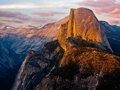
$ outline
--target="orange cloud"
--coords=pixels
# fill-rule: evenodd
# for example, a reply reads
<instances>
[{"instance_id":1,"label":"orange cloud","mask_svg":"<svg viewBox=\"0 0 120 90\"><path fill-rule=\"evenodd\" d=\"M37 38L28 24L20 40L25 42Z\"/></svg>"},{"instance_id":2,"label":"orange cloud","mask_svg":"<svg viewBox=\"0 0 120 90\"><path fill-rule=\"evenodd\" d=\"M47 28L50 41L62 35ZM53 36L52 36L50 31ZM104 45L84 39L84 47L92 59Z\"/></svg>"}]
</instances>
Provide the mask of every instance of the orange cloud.
<instances>
[{"instance_id":1,"label":"orange cloud","mask_svg":"<svg viewBox=\"0 0 120 90\"><path fill-rule=\"evenodd\" d=\"M4 11L0 11L0 17L6 17L19 19L26 20L30 19L28 18L30 17L19 12L14 12Z\"/></svg>"},{"instance_id":2,"label":"orange cloud","mask_svg":"<svg viewBox=\"0 0 120 90\"><path fill-rule=\"evenodd\" d=\"M78 4L81 6L81 5L84 6L85 6L93 8L94 11L98 14L104 14L106 16L116 18L120 18L120 2L117 2L117 0L84 0Z\"/></svg>"},{"instance_id":3,"label":"orange cloud","mask_svg":"<svg viewBox=\"0 0 120 90\"><path fill-rule=\"evenodd\" d=\"M117 2L116 4L116 0L83 0L82 2L78 3L78 5L82 6L80 5L85 6L92 7L95 11L95 12L99 14L104 13L109 13L114 10L116 10L112 13L119 11L116 9L120 9L120 2Z\"/></svg>"},{"instance_id":4,"label":"orange cloud","mask_svg":"<svg viewBox=\"0 0 120 90\"><path fill-rule=\"evenodd\" d=\"M120 14L120 9L116 8L109 14Z\"/></svg>"},{"instance_id":5,"label":"orange cloud","mask_svg":"<svg viewBox=\"0 0 120 90\"><path fill-rule=\"evenodd\" d=\"M107 16L115 18L120 18L120 9L116 8L115 9L111 11L111 12L106 15Z\"/></svg>"}]
</instances>

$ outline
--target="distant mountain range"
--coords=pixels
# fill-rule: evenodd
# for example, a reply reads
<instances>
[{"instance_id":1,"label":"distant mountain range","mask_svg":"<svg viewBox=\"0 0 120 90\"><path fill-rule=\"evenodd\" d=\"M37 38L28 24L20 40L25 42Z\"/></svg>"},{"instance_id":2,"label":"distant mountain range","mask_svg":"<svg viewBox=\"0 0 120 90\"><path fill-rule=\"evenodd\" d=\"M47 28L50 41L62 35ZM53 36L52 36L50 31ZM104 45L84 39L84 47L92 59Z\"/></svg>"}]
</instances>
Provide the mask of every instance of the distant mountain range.
<instances>
[{"instance_id":1,"label":"distant mountain range","mask_svg":"<svg viewBox=\"0 0 120 90\"><path fill-rule=\"evenodd\" d=\"M68 19L68 17L66 17L66 18L59 21L55 23L48 24L42 27L26 26L21 27L19 28L15 28L11 27L7 28L7 26L2 26L2 28L0 30L0 40L6 47L10 48L18 54L26 54L26 52L32 49L33 50L40 51L41 49L44 45L46 43L52 40L52 39L56 39L58 35L59 31L59 29L60 25L67 21Z\"/></svg>"},{"instance_id":2,"label":"distant mountain range","mask_svg":"<svg viewBox=\"0 0 120 90\"><path fill-rule=\"evenodd\" d=\"M119 49L120 43L120 26L112 25L111 25L108 23L104 21L100 21L100 24L104 27L104 31L105 31L107 37L112 49L113 49L114 53L120 56L120 47Z\"/></svg>"}]
</instances>

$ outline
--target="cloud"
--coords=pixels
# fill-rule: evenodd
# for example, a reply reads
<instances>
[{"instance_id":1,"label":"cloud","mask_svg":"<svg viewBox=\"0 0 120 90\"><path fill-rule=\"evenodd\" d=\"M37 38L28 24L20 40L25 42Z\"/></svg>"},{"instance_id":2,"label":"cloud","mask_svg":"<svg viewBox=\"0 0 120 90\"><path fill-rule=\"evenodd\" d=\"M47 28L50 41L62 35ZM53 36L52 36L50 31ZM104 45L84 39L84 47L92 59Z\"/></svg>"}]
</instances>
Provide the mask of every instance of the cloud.
<instances>
[{"instance_id":1,"label":"cloud","mask_svg":"<svg viewBox=\"0 0 120 90\"><path fill-rule=\"evenodd\" d=\"M97 7L101 7L106 6L108 7L110 5L114 5L112 4L116 1L114 0L84 0L81 2L77 4L85 6Z\"/></svg>"},{"instance_id":2,"label":"cloud","mask_svg":"<svg viewBox=\"0 0 120 90\"><path fill-rule=\"evenodd\" d=\"M4 25L8 25L12 26L17 27L24 25L46 25L44 24L55 22L55 20L50 18L47 19L43 18L33 18L31 17L30 19L26 20L16 20L9 18L0 18L0 23L4 23Z\"/></svg>"},{"instance_id":3,"label":"cloud","mask_svg":"<svg viewBox=\"0 0 120 90\"><path fill-rule=\"evenodd\" d=\"M25 22L29 22L29 21L34 23L35 22L39 23L38 22L40 23L41 21L43 24L46 23L50 22L51 20L51 22L56 20L46 17L48 18L37 18L29 16L26 15L19 12L15 12L5 11L0 11L0 18L1 18L5 19L2 21L10 22L14 21L12 22L16 23L14 22L18 23L22 23L23 21ZM63 14L59 12L49 11L45 11L47 12L33 12L32 14L44 16L52 16L56 14Z\"/></svg>"},{"instance_id":4,"label":"cloud","mask_svg":"<svg viewBox=\"0 0 120 90\"><path fill-rule=\"evenodd\" d=\"M109 14L119 14L120 13L120 9L116 8Z\"/></svg>"},{"instance_id":5,"label":"cloud","mask_svg":"<svg viewBox=\"0 0 120 90\"><path fill-rule=\"evenodd\" d=\"M97 14L110 13L117 8L118 9L120 9L120 2L116 2L116 0L85 0L77 4L84 6L92 7L93 9L93 11L94 9Z\"/></svg>"},{"instance_id":6,"label":"cloud","mask_svg":"<svg viewBox=\"0 0 120 90\"><path fill-rule=\"evenodd\" d=\"M113 24L120 25L120 21L116 20L108 20L109 23Z\"/></svg>"},{"instance_id":7,"label":"cloud","mask_svg":"<svg viewBox=\"0 0 120 90\"><path fill-rule=\"evenodd\" d=\"M0 9L22 9L35 8L40 8L41 6L31 4L27 5L21 4L23 5L17 4L12 4L8 5L0 5Z\"/></svg>"},{"instance_id":8,"label":"cloud","mask_svg":"<svg viewBox=\"0 0 120 90\"><path fill-rule=\"evenodd\" d=\"M20 23L20 24L24 22L16 20L2 20L3 22L14 23Z\"/></svg>"},{"instance_id":9,"label":"cloud","mask_svg":"<svg viewBox=\"0 0 120 90\"><path fill-rule=\"evenodd\" d=\"M16 26L17 28L17 26L26 25L43 25L47 23L55 22L56 20L46 16L47 17L42 18L40 17L36 17L28 16L22 13L18 12L3 11L0 11L0 23L4 23L6 25ZM60 13L56 12L47 12L47 14L51 15L58 14Z\"/></svg>"},{"instance_id":10,"label":"cloud","mask_svg":"<svg viewBox=\"0 0 120 90\"><path fill-rule=\"evenodd\" d=\"M47 23L55 22L55 20L50 18L32 18L28 21L32 23L37 23L43 25Z\"/></svg>"},{"instance_id":11,"label":"cloud","mask_svg":"<svg viewBox=\"0 0 120 90\"><path fill-rule=\"evenodd\" d=\"M12 4L4 5L0 5L0 9L26 9L39 8L68 8L72 5L71 4L67 4L63 3L54 2L52 3L42 3L38 5L39 4Z\"/></svg>"},{"instance_id":12,"label":"cloud","mask_svg":"<svg viewBox=\"0 0 120 90\"><path fill-rule=\"evenodd\" d=\"M32 12L33 15L46 16L52 16L62 14L66 14L62 12L50 11L44 11L42 12Z\"/></svg>"},{"instance_id":13,"label":"cloud","mask_svg":"<svg viewBox=\"0 0 120 90\"><path fill-rule=\"evenodd\" d=\"M96 13L97 14L102 15L104 18L104 16L108 18L113 18L116 20L109 20L109 22L113 24L118 24L116 25L120 24L120 22L118 21L120 17L120 2L117 2L117 0L84 0L81 2L77 3L77 5L82 6L86 6L92 8Z\"/></svg>"},{"instance_id":14,"label":"cloud","mask_svg":"<svg viewBox=\"0 0 120 90\"><path fill-rule=\"evenodd\" d=\"M4 11L0 11L0 17L4 17L13 18L25 20L29 19L29 16L23 14L19 12L14 12Z\"/></svg>"},{"instance_id":15,"label":"cloud","mask_svg":"<svg viewBox=\"0 0 120 90\"><path fill-rule=\"evenodd\" d=\"M107 16L115 18L120 18L120 9L116 8L114 10L107 14Z\"/></svg>"}]
</instances>

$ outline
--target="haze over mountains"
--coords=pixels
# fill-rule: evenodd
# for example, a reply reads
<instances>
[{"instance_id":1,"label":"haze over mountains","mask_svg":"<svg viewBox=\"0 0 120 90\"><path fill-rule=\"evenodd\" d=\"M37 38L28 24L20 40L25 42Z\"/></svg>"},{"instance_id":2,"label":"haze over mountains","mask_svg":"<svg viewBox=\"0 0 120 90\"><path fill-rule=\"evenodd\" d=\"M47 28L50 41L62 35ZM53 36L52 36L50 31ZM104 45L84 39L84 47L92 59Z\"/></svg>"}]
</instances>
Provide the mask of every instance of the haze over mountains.
<instances>
[{"instance_id":1,"label":"haze over mountains","mask_svg":"<svg viewBox=\"0 0 120 90\"><path fill-rule=\"evenodd\" d=\"M14 79L16 75L17 71L19 68L21 63L18 57L20 56L18 55L13 51L12 50L7 48L0 43L0 89L5 89L3 88L8 89L12 86L12 84ZM7 84L7 88L6 86Z\"/></svg>"},{"instance_id":2,"label":"haze over mountains","mask_svg":"<svg viewBox=\"0 0 120 90\"><path fill-rule=\"evenodd\" d=\"M55 23L51 23L44 26L40 28L41 27L35 27L33 26L29 27L29 26L17 28L11 28L13 27L6 29L8 28L5 28L7 26L1 26L4 27L3 30L1 27L0 32L1 40L5 46L9 47L10 48L16 52L18 54L24 53L25 54L29 49L30 51L30 49L39 51L43 46L45 43L53 39L57 38L57 36L59 32L59 28L61 24L67 21L68 17L66 17L66 18Z\"/></svg>"}]
</instances>

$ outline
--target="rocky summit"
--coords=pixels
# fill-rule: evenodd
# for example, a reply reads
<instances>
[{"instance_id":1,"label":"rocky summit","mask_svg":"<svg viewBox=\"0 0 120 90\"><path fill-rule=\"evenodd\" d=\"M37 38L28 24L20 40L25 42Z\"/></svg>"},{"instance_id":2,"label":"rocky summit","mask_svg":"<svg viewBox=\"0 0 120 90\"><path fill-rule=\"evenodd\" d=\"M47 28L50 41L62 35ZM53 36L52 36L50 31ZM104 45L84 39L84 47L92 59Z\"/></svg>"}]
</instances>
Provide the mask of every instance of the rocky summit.
<instances>
[{"instance_id":1,"label":"rocky summit","mask_svg":"<svg viewBox=\"0 0 120 90\"><path fill-rule=\"evenodd\" d=\"M100 23L97 19L92 11L88 9L84 8L81 8L77 9L71 9L70 11L69 20L63 24L61 25L60 30L58 37L58 39L47 43L41 51L42 52L29 51L29 52L21 67L19 71L15 82L13 86L12 90L104 90L119 90L120 88L119 84L120 82L120 57L112 53L112 49L111 48L104 32L105 26L100 24Z\"/></svg>"},{"instance_id":2,"label":"rocky summit","mask_svg":"<svg viewBox=\"0 0 120 90\"><path fill-rule=\"evenodd\" d=\"M89 41L90 41L97 44L100 48L106 48L112 51L112 50L107 39L105 34L104 31L103 27L101 26L98 20L95 16L93 12L91 10L84 8L80 8L76 9L72 9L70 10L69 21L66 23L62 25L61 24L60 31L58 39L61 45L64 49L65 51L66 49L66 39L69 37L77 38L82 37L82 39Z\"/></svg>"}]
</instances>

